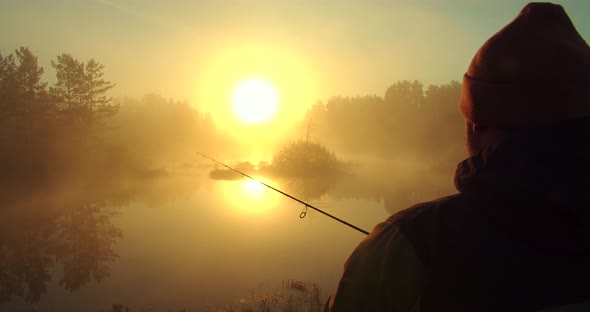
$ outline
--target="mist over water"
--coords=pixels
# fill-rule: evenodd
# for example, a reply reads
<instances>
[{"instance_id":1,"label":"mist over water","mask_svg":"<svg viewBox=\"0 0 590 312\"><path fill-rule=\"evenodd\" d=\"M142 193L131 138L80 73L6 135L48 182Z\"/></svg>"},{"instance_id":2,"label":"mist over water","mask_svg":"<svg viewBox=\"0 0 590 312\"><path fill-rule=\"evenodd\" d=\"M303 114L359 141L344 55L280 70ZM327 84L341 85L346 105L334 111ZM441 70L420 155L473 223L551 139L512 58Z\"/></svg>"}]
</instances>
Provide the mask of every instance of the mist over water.
<instances>
[{"instance_id":1,"label":"mist over water","mask_svg":"<svg viewBox=\"0 0 590 312\"><path fill-rule=\"evenodd\" d=\"M228 131L217 125L212 115L201 113L188 102L166 99L154 94L138 98L109 98L105 95L113 85L101 79L102 66L94 60L83 63L63 53L53 66L59 81L50 85L42 80L36 57L25 47L1 59L0 94L3 115L0 121L0 168L4 174L0 178L0 306L1 310L42 311L114 310L126 307L141 311L180 309L215 311L231 305L237 309L262 304L280 308L293 303L296 294L317 308L335 288L345 259L365 236L269 189L258 189L240 174L196 154L202 152L368 231L388 216L415 203L451 194L454 165L463 157L462 122L455 109L462 86L456 82L425 87L418 81L398 81L386 89L385 96L333 97L310 106L302 120L293 120L288 131L264 138Z\"/></svg>"}]
</instances>

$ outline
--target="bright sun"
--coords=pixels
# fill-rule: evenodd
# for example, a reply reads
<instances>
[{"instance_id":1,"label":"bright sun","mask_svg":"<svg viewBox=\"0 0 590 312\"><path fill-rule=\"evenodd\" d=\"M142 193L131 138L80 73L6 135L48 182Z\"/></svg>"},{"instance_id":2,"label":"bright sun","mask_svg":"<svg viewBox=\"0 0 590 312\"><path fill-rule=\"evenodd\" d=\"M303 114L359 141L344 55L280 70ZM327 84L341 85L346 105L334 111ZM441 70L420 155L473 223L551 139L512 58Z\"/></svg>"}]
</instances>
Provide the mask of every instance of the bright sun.
<instances>
[{"instance_id":1,"label":"bright sun","mask_svg":"<svg viewBox=\"0 0 590 312\"><path fill-rule=\"evenodd\" d=\"M253 124L263 122L272 118L276 113L278 106L278 95L271 83L263 79L257 78L251 78L242 81L234 88L232 96L232 104L234 113L244 122Z\"/></svg>"}]
</instances>

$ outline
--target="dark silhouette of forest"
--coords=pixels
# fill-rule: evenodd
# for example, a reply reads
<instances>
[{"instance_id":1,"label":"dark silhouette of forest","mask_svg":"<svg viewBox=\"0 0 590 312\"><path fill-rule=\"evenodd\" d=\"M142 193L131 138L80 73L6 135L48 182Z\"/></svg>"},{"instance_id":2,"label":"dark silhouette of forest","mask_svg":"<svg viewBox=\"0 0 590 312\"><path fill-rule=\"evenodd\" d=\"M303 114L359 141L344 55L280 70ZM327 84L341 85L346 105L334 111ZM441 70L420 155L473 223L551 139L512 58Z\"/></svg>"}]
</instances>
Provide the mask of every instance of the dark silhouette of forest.
<instances>
[{"instance_id":1,"label":"dark silhouette of forest","mask_svg":"<svg viewBox=\"0 0 590 312\"><path fill-rule=\"evenodd\" d=\"M105 94L114 85L102 79L104 66L92 59L85 63L78 61L68 54L59 55L52 65L56 72L56 82L50 86L41 80L44 69L38 66L37 58L26 48L19 48L14 53L0 57L0 172L1 193L0 198L1 215L0 238L0 302L8 301L15 295L33 303L46 291L46 284L51 278L49 271L55 263L63 264L63 275L59 283L67 289L76 290L92 279L100 282L108 273L107 264L115 258L112 246L121 233L109 223L113 199L102 192L88 192L108 177L95 170L95 162L110 156L106 153L96 154L100 142L92 136L102 122L116 113L118 108Z\"/></svg>"},{"instance_id":2,"label":"dark silhouette of forest","mask_svg":"<svg viewBox=\"0 0 590 312\"><path fill-rule=\"evenodd\" d=\"M348 179L341 179L330 187L330 194L335 197L359 197L385 201L386 210L393 213L415 203L443 196L453 192L452 178L456 164L466 157L464 145L464 121L457 108L461 92L461 84L455 81L445 84L425 87L420 81L398 81L386 89L383 97L374 95L351 97L335 96L324 102L319 101L308 110L305 120L300 123L300 129L306 129L308 138L321 142L334 151L343 158L347 158L350 166Z\"/></svg>"},{"instance_id":3,"label":"dark silhouette of forest","mask_svg":"<svg viewBox=\"0 0 590 312\"><path fill-rule=\"evenodd\" d=\"M374 95L351 97L335 96L324 102L318 101L307 113L306 119L311 121L314 138L327 142L336 150L346 153L374 156L382 158L399 158L410 157L429 162L434 161L444 167L444 159L461 157L463 152L463 143L462 139L464 121L458 112L457 107L461 92L461 84L455 81L441 85L430 85L425 89L420 81L399 81L388 87L383 97Z\"/></svg>"}]
</instances>

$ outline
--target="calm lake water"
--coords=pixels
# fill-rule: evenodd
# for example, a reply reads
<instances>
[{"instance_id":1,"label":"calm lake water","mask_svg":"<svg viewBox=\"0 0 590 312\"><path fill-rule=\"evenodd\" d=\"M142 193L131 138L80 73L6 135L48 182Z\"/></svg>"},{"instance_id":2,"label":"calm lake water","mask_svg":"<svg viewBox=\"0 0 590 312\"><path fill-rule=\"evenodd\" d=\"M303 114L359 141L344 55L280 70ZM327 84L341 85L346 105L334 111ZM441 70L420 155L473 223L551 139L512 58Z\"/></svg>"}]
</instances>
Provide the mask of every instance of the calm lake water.
<instances>
[{"instance_id":1,"label":"calm lake water","mask_svg":"<svg viewBox=\"0 0 590 312\"><path fill-rule=\"evenodd\" d=\"M77 291L68 291L59 286L62 267L53 268L51 281L47 285L47 291L38 304L29 304L18 298L0 306L0 311L112 311L112 304L123 304L135 311L177 311L184 307L189 311L217 311L246 297L255 289L274 290L287 280L302 280L319 285L322 300L335 289L345 260L365 235L310 210L304 219L299 218L303 206L271 190L260 189L245 180L233 181L217 181L208 179L205 171L186 176L181 191L175 188L176 183L163 182L152 192L116 208L118 213L110 221L124 233L113 248L119 257L109 264L109 276L99 283L90 281ZM335 197L328 192L311 203L366 230L370 230L389 215L382 200ZM175 189L172 196L168 189Z\"/></svg>"}]
</instances>

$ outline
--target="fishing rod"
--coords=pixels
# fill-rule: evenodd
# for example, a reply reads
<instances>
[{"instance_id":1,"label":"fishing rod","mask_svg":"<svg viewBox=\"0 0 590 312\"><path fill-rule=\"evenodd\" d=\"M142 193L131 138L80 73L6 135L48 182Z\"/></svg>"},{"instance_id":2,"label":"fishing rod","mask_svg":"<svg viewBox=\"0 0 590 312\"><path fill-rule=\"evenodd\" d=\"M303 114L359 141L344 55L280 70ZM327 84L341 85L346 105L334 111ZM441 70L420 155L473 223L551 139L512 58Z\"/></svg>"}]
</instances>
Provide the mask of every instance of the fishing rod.
<instances>
[{"instance_id":1,"label":"fishing rod","mask_svg":"<svg viewBox=\"0 0 590 312\"><path fill-rule=\"evenodd\" d=\"M261 184L262 185L304 205L306 209L300 214L300 218L304 218L307 214L307 208L310 208L328 217L360 232L368 236L369 232L362 229L348 222L343 220L320 209L291 195L280 190L272 186L260 181L245 173L227 165L208 156L204 154L196 152L201 156L208 159L229 169L243 176Z\"/></svg>"}]
</instances>

